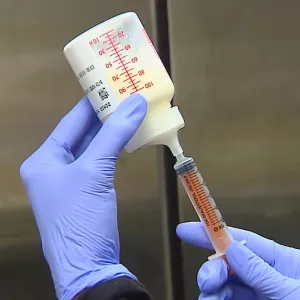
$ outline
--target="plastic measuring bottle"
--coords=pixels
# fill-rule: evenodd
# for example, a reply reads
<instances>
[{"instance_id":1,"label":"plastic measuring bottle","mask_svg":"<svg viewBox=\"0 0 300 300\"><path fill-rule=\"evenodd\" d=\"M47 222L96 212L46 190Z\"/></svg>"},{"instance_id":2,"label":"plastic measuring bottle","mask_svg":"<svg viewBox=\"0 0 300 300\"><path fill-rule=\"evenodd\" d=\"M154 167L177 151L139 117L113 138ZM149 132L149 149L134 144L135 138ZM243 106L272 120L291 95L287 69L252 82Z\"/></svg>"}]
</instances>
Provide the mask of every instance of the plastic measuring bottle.
<instances>
[{"instance_id":1,"label":"plastic measuring bottle","mask_svg":"<svg viewBox=\"0 0 300 300\"><path fill-rule=\"evenodd\" d=\"M126 97L135 93L139 93L145 97L148 103L148 108L146 116L138 130L125 147L129 153L143 146L160 144L167 145L178 160L174 167L197 213L204 225L216 252L213 257L223 256L232 239L225 223L198 171L193 159L185 157L177 136L177 131L185 125L183 118L177 106L171 107L170 103L174 93L174 86L151 41L137 15L131 11L112 18L92 28L70 41L64 48L64 53L79 82L100 120L104 123L107 118Z\"/></svg>"},{"instance_id":2,"label":"plastic measuring bottle","mask_svg":"<svg viewBox=\"0 0 300 300\"><path fill-rule=\"evenodd\" d=\"M131 152L143 146L151 144L167 144L169 140L165 142L163 136L173 133L177 136L177 131L184 126L184 120L177 107L171 107L170 103L174 93L174 86L151 41L137 15L133 12L128 12L112 18L92 28L70 41L64 48L64 53L78 80L99 118L103 122L127 96L137 93L142 95L147 99L148 107L146 116L136 133L125 147L127 152ZM175 156L182 150L177 141L170 148Z\"/></svg>"}]
</instances>

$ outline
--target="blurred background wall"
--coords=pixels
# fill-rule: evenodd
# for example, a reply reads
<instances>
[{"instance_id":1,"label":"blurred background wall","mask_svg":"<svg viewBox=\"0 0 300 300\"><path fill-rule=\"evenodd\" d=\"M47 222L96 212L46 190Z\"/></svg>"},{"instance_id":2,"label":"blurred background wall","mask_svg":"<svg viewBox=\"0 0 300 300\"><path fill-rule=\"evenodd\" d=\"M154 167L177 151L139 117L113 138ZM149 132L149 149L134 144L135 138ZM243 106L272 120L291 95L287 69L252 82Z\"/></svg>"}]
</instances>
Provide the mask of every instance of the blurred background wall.
<instances>
[{"instance_id":1,"label":"blurred background wall","mask_svg":"<svg viewBox=\"0 0 300 300\"><path fill-rule=\"evenodd\" d=\"M186 120L186 127L181 133L180 137L186 153L194 157L205 180L228 224L252 230L283 243L300 248L300 241L298 232L300 209L300 100L300 41L298 37L300 25L299 11L300 3L295 1L243 1L237 0L221 1L189 0L185 1L170 0L171 41L173 77L176 87L176 100ZM186 299L195 299L198 290L195 284L195 277L199 267L209 254L187 245L184 248L184 262L186 286ZM182 220L197 219L192 207L189 203L183 189L180 189Z\"/></svg>"},{"instance_id":2,"label":"blurred background wall","mask_svg":"<svg viewBox=\"0 0 300 300\"><path fill-rule=\"evenodd\" d=\"M249 229L292 246L300 247L298 235L300 208L300 160L299 113L300 105L299 12L300 4L296 1L267 0L263 1L169 0L170 41L172 74L176 87L176 100L186 120L186 128L181 131L180 136L186 154L194 157L228 224ZM39 299L50 300L55 299L47 266L42 258L37 231L19 176L19 167L22 161L37 148L63 115L81 98L82 92L62 53L64 44L82 31L116 14L129 10L136 11L151 36L157 28L152 27L151 0L112 1L80 0L51 1L37 0L0 0L0 67L1 73L0 98L0 177L0 276L1 298L6 299ZM161 213L161 198L157 176L159 168L155 148L149 147L131 155L123 153L118 163L116 183L120 205L120 227L123 261L147 286L157 300L165 299L165 289ZM197 271L210 253L184 244L184 283L186 299L196 299L199 292L195 284ZM181 217L182 221L197 220L196 216L183 190L179 186Z\"/></svg>"}]
</instances>

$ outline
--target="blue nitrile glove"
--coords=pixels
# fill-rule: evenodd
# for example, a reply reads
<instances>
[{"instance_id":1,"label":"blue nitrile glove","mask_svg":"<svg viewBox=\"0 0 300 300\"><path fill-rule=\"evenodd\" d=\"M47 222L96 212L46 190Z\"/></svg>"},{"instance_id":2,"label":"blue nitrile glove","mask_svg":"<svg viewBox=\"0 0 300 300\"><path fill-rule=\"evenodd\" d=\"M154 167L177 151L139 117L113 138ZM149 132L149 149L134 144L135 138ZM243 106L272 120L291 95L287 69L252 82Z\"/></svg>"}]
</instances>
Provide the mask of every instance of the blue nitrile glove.
<instances>
[{"instance_id":1,"label":"blue nitrile glove","mask_svg":"<svg viewBox=\"0 0 300 300\"><path fill-rule=\"evenodd\" d=\"M198 275L198 285L202 292L198 300L252 300L256 299L263 300L295 300L300 299L300 250L283 246L249 231L234 228L230 228L230 232L235 240L229 247L226 253L227 258L230 266L236 275L232 277L228 275L228 268L226 264L222 259L218 259L206 262L200 269ZM177 234L183 240L196 246L209 249L213 249L203 226L200 222L181 223L177 229ZM246 239L246 247L238 242Z\"/></svg>"},{"instance_id":2,"label":"blue nitrile glove","mask_svg":"<svg viewBox=\"0 0 300 300\"><path fill-rule=\"evenodd\" d=\"M94 111L86 98L82 99L61 121L42 146L23 163L20 172L31 203L41 237L43 252L50 267L55 286L57 297L64 300L70 300L79 292L100 282L106 281L123 276L136 279L119 261L119 242L116 195L114 187L114 176L115 164L119 154L138 128L144 117L147 109L147 105L145 99L138 95L134 95L124 101L107 120L102 127Z\"/></svg>"}]
</instances>

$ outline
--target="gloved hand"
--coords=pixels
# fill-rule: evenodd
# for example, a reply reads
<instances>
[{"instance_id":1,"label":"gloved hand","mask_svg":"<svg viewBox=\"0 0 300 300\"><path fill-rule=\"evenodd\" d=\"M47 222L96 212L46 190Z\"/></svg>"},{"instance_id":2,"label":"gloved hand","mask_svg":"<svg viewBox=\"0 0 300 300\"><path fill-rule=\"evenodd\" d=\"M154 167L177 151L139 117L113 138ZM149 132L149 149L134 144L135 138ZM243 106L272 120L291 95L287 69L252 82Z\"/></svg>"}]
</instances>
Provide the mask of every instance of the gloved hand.
<instances>
[{"instance_id":1,"label":"gloved hand","mask_svg":"<svg viewBox=\"0 0 300 300\"><path fill-rule=\"evenodd\" d=\"M123 276L136 279L119 261L119 242L116 195L113 183L114 177L115 164L120 152L137 130L146 113L147 107L145 99L138 95L133 95L120 104L115 111L102 126L91 106L86 98L82 99L61 121L57 127L39 149L34 153L22 164L20 172L31 203L41 238L43 252L50 267L58 299L70 300L81 291L98 283L106 281Z\"/></svg>"},{"instance_id":2,"label":"gloved hand","mask_svg":"<svg viewBox=\"0 0 300 300\"><path fill-rule=\"evenodd\" d=\"M254 233L234 228L229 229L235 241L229 247L226 253L227 258L230 266L236 275L232 277L228 275L229 270L225 262L221 259L212 260L203 264L198 273L198 285L202 292L198 300L252 300L256 299L265 300L293 300L300 299L300 251L295 249L280 245L271 240L262 237ZM212 246L207 236L204 228L201 222L192 222L180 224L177 229L177 234L183 240L193 245L213 250ZM238 241L246 240L246 246L242 245Z\"/></svg>"}]
</instances>

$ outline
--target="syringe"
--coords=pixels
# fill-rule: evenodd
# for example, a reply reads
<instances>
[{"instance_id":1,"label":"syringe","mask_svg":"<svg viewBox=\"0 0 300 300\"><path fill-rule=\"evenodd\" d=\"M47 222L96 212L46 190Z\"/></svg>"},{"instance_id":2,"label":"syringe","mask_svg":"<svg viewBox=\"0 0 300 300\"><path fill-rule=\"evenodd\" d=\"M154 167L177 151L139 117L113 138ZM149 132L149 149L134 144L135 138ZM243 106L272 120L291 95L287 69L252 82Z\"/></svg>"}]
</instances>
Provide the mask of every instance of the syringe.
<instances>
[{"instance_id":1,"label":"syringe","mask_svg":"<svg viewBox=\"0 0 300 300\"><path fill-rule=\"evenodd\" d=\"M210 260L219 257L223 257L225 260L225 254L228 247L233 240L225 222L201 175L198 170L193 158L188 158L181 153L176 156L177 161L174 168L184 187L190 199L195 210L203 224L210 240L216 252L216 253L208 258Z\"/></svg>"},{"instance_id":2,"label":"syringe","mask_svg":"<svg viewBox=\"0 0 300 300\"><path fill-rule=\"evenodd\" d=\"M228 246L232 243L233 239L224 220L201 175L198 170L193 158L183 156L183 150L178 139L177 131L173 131L163 136L158 141L162 144L168 146L172 153L176 158L177 162L175 163L174 168L183 185L196 212L199 217L216 252L216 253L207 258L210 260L220 257L226 260L225 254Z\"/></svg>"}]
</instances>

